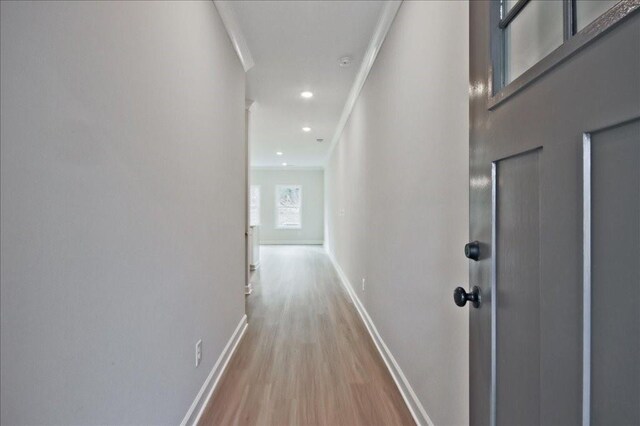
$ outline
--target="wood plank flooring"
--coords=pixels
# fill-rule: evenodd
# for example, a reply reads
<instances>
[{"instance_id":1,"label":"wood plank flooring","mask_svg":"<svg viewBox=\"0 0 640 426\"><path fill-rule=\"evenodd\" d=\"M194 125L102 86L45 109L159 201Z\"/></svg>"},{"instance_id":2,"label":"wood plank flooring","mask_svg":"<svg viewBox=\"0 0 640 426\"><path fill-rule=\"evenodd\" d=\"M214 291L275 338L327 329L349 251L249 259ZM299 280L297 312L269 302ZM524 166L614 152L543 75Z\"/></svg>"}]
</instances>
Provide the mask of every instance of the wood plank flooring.
<instances>
[{"instance_id":1,"label":"wood plank flooring","mask_svg":"<svg viewBox=\"0 0 640 426\"><path fill-rule=\"evenodd\" d=\"M325 252L318 246L262 246L261 267L253 276L254 293L247 298L248 328L200 421L200 425L386 425L415 424L396 386L349 297L344 290Z\"/></svg>"}]
</instances>

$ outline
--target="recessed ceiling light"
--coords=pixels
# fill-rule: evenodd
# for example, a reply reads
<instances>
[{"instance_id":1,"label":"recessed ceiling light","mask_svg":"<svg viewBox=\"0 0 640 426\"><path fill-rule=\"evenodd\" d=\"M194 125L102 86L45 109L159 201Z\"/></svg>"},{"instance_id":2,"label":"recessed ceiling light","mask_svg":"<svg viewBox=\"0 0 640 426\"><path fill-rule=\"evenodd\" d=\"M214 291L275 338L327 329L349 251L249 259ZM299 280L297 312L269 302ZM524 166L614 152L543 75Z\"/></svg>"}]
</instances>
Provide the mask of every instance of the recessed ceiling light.
<instances>
[{"instance_id":1,"label":"recessed ceiling light","mask_svg":"<svg viewBox=\"0 0 640 426\"><path fill-rule=\"evenodd\" d=\"M309 127L304 127L301 129L305 132L310 132L311 130L311 128Z\"/></svg>"},{"instance_id":2,"label":"recessed ceiling light","mask_svg":"<svg viewBox=\"0 0 640 426\"><path fill-rule=\"evenodd\" d=\"M306 98L311 98L313 97L313 93L309 91L305 91L300 93L301 97Z\"/></svg>"},{"instance_id":3,"label":"recessed ceiling light","mask_svg":"<svg viewBox=\"0 0 640 426\"><path fill-rule=\"evenodd\" d=\"M276 151L276 155L281 156L283 155L283 152L278 151L277 153Z\"/></svg>"},{"instance_id":4,"label":"recessed ceiling light","mask_svg":"<svg viewBox=\"0 0 640 426\"><path fill-rule=\"evenodd\" d=\"M288 163L284 162L283 161L282 166L287 166L287 164Z\"/></svg>"}]
</instances>

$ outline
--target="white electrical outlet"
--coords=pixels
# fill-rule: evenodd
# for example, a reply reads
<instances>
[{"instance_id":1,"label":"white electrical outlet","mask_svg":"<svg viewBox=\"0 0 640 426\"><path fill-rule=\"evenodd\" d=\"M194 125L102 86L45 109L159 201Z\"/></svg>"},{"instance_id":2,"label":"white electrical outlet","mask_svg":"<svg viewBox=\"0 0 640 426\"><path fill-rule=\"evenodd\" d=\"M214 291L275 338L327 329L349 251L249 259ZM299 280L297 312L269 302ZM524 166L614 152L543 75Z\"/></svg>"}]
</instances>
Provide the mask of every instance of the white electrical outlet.
<instances>
[{"instance_id":1,"label":"white electrical outlet","mask_svg":"<svg viewBox=\"0 0 640 426\"><path fill-rule=\"evenodd\" d=\"M195 351L195 365L197 368L200 364L202 357L202 341L201 339L196 342Z\"/></svg>"},{"instance_id":2,"label":"white electrical outlet","mask_svg":"<svg viewBox=\"0 0 640 426\"><path fill-rule=\"evenodd\" d=\"M362 290L365 291L365 278L362 278Z\"/></svg>"}]
</instances>

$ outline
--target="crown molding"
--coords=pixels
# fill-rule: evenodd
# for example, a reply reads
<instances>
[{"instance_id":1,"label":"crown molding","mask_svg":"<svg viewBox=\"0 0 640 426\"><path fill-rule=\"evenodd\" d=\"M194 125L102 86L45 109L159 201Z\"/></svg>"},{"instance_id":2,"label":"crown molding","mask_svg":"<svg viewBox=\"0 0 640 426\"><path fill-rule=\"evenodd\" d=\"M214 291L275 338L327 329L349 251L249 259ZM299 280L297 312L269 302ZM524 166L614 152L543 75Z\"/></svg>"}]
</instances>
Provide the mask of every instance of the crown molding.
<instances>
[{"instance_id":1,"label":"crown molding","mask_svg":"<svg viewBox=\"0 0 640 426\"><path fill-rule=\"evenodd\" d=\"M249 170L264 171L323 171L325 167L317 166L252 166Z\"/></svg>"},{"instance_id":2,"label":"crown molding","mask_svg":"<svg viewBox=\"0 0 640 426\"><path fill-rule=\"evenodd\" d=\"M214 4L220 16L234 48L241 62L245 72L252 68L255 64L243 33L238 22L235 14L231 6L232 1L222 0L214 0Z\"/></svg>"},{"instance_id":3,"label":"crown molding","mask_svg":"<svg viewBox=\"0 0 640 426\"><path fill-rule=\"evenodd\" d=\"M346 101L339 121L330 144L329 150L324 163L327 164L335 147L341 136L352 111L374 63L378 53L385 39L391 25L403 1L401 0L386 1L377 23L372 37L356 77Z\"/></svg>"}]
</instances>

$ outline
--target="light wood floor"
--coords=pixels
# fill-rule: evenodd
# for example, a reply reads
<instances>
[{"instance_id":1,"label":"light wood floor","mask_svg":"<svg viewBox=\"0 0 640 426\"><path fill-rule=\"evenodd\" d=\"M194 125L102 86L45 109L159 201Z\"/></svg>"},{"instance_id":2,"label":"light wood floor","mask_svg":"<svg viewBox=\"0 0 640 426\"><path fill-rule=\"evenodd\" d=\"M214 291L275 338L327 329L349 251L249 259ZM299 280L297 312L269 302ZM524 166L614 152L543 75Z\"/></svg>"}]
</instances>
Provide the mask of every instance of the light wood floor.
<instances>
[{"instance_id":1,"label":"light wood floor","mask_svg":"<svg viewBox=\"0 0 640 426\"><path fill-rule=\"evenodd\" d=\"M411 415L348 296L341 286L329 259L320 246L262 246L261 267L253 276L254 292L247 298L249 323L245 336L240 343L202 417L200 425L236 424L241 425L307 425L312 424L335 425L385 425L414 424Z\"/></svg>"}]
</instances>

